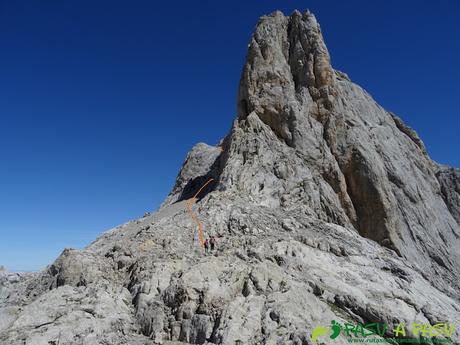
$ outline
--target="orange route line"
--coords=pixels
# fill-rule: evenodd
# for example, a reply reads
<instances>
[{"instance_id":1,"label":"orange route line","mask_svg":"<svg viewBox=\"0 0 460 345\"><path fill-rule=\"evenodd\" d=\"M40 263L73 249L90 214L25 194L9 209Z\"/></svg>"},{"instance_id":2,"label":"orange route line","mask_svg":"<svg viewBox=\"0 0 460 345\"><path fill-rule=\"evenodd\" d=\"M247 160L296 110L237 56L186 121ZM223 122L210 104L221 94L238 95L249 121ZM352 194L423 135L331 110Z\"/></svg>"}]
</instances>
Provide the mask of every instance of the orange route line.
<instances>
[{"instance_id":1,"label":"orange route line","mask_svg":"<svg viewBox=\"0 0 460 345\"><path fill-rule=\"evenodd\" d=\"M187 209L192 219L197 225L200 241L202 247L204 247L204 241L203 234L201 228L201 224L197 217L193 214L192 209L192 204L195 203L197 195L211 182L215 179L211 178L195 193L195 194L192 198L187 201Z\"/></svg>"}]
</instances>

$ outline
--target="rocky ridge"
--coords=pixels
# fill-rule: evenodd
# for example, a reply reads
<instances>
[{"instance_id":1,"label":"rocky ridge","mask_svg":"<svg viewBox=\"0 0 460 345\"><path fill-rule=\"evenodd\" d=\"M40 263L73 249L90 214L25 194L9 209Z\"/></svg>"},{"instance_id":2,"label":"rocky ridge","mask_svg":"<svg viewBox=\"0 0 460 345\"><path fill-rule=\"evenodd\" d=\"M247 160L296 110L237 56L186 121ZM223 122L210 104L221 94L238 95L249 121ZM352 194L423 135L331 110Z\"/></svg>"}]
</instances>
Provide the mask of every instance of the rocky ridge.
<instances>
[{"instance_id":1,"label":"rocky ridge","mask_svg":"<svg viewBox=\"0 0 460 345\"><path fill-rule=\"evenodd\" d=\"M14 277L9 273L0 271L0 344L250 344L312 344L311 333L316 325L329 325L331 320L342 322L432 323L447 322L460 324L460 170L436 164L430 159L420 138L395 115L385 110L343 73L333 69L320 27L313 14L296 12L289 17L277 12L261 18L251 40L241 78L237 103L237 115L230 132L217 147L200 143L189 153L171 193L157 212L108 231L83 250L66 249L57 260L42 272ZM218 250L212 255L205 256L194 240L195 225L185 209L186 202L210 177L216 181L201 194L194 208L206 232L218 237ZM333 344L348 344L347 337L340 335ZM460 342L457 332L453 342Z\"/></svg>"}]
</instances>

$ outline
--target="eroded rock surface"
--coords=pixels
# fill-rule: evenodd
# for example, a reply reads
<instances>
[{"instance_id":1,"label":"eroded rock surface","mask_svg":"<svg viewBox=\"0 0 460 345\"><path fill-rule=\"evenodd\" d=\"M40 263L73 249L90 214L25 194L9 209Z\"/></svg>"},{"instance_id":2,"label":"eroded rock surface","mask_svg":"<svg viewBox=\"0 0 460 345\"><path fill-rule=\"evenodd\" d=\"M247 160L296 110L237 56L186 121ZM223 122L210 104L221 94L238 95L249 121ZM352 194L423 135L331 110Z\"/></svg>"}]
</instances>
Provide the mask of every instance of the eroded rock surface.
<instances>
[{"instance_id":1,"label":"eroded rock surface","mask_svg":"<svg viewBox=\"0 0 460 345\"><path fill-rule=\"evenodd\" d=\"M17 278L0 271L0 344L245 344L312 344L311 333L316 325L329 325L332 319L341 322L431 323L446 322L460 324L460 191L459 170L436 164L430 159L420 138L395 115L384 110L362 89L341 72L334 70L317 21L311 13L294 12L290 17L277 12L260 19L249 46L247 60L242 73L238 98L238 113L231 130L218 147L199 143L188 155L171 193L158 211L108 231L83 250L66 249L45 271ZM210 177L215 180L201 194L193 209L201 221L206 234L218 237L217 249L211 255L205 255L195 240L196 225L187 211L186 203ZM333 344L348 344L343 333ZM457 332L452 339L460 343Z\"/></svg>"}]
</instances>

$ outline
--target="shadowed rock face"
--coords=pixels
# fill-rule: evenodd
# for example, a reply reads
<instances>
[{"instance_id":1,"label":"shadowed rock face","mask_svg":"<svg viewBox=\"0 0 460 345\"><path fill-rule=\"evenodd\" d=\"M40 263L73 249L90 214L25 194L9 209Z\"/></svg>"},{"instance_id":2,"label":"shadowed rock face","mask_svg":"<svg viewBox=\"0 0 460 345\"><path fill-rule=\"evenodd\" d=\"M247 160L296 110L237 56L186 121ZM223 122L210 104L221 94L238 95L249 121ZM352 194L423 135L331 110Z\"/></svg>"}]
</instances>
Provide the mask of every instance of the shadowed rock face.
<instances>
[{"instance_id":1,"label":"shadowed rock face","mask_svg":"<svg viewBox=\"0 0 460 345\"><path fill-rule=\"evenodd\" d=\"M310 335L316 325L329 325L331 320L342 322L381 322L460 323L460 187L460 175L457 169L441 166L430 160L421 139L395 115L384 110L364 91L341 72L334 70L317 21L311 13L294 12L290 17L277 12L260 19L250 43L240 83L237 105L238 113L230 132L217 147L199 144L189 153L170 194L159 211L106 232L84 250L65 250L57 260L45 270L36 274L18 275L0 271L0 344L263 344L311 345ZM195 224L186 210L186 203L210 177L216 181L201 193L194 209L206 234L218 236L217 248L212 255L205 255L194 240ZM333 343L348 344L343 333ZM460 341L456 332L454 342Z\"/></svg>"},{"instance_id":2,"label":"shadowed rock face","mask_svg":"<svg viewBox=\"0 0 460 345\"><path fill-rule=\"evenodd\" d=\"M437 177L441 186L441 192L444 200L451 213L456 220L459 225L460 223L460 170L453 168L445 166L439 166L439 169L436 174Z\"/></svg>"}]
</instances>

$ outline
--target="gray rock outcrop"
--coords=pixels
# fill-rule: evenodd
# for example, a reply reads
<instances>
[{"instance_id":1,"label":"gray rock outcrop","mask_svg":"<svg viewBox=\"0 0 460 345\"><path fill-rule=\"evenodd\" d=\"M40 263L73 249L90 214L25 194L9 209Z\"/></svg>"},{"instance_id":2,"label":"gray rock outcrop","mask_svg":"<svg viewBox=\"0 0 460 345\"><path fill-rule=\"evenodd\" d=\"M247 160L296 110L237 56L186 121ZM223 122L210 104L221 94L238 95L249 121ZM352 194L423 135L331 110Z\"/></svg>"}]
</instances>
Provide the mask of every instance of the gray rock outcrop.
<instances>
[{"instance_id":1,"label":"gray rock outcrop","mask_svg":"<svg viewBox=\"0 0 460 345\"><path fill-rule=\"evenodd\" d=\"M261 18L251 40L241 78L237 103L237 115L230 132L217 147L199 144L188 154L171 193L158 211L108 231L83 250L66 249L57 260L43 271L12 280L0 271L0 344L121 344L242 344L299 345L312 344L311 333L316 325L329 325L332 319L341 322L431 323L446 322L460 325L460 171L437 164L429 158L421 138L397 116L383 109L362 89L341 72L334 70L318 24L313 14L295 12L290 17L278 12ZM204 232L217 237L217 250L206 256L195 241L196 225L186 209L187 201L211 178L215 180L200 195L193 209L202 223ZM349 344L342 333L333 344ZM454 343L460 343L459 332L452 337Z\"/></svg>"}]
</instances>

